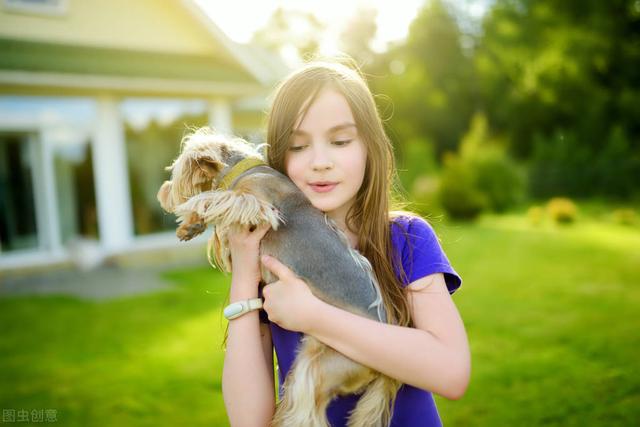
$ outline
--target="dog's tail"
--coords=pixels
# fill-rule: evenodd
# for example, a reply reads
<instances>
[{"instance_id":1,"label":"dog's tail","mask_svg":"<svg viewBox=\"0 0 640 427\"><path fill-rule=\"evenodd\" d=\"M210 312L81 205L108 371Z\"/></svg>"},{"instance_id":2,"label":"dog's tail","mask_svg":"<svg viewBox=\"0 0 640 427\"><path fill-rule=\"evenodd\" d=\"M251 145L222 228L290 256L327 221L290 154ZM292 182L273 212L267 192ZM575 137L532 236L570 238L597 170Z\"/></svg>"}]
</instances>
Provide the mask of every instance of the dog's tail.
<instances>
[{"instance_id":1,"label":"dog's tail","mask_svg":"<svg viewBox=\"0 0 640 427\"><path fill-rule=\"evenodd\" d=\"M380 375L373 380L367 387L350 416L348 422L348 427L388 427L390 424L397 394L400 386L400 382L384 375Z\"/></svg>"}]
</instances>

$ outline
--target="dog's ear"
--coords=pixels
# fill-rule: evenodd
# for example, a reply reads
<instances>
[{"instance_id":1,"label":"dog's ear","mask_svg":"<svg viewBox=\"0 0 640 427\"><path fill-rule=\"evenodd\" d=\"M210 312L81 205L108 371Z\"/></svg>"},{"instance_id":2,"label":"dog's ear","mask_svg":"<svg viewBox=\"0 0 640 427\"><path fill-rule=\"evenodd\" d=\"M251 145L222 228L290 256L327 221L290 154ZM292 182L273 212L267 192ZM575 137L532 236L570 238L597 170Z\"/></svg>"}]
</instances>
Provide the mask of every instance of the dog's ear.
<instances>
[{"instance_id":1,"label":"dog's ear","mask_svg":"<svg viewBox=\"0 0 640 427\"><path fill-rule=\"evenodd\" d=\"M165 181L160 188L157 194L157 199L164 210L172 214L174 207L171 201L171 194L170 194L172 186L172 181Z\"/></svg>"},{"instance_id":2,"label":"dog's ear","mask_svg":"<svg viewBox=\"0 0 640 427\"><path fill-rule=\"evenodd\" d=\"M193 158L195 164L204 174L209 180L213 180L220 171L224 168L224 164L214 159L209 155L204 154Z\"/></svg>"}]
</instances>

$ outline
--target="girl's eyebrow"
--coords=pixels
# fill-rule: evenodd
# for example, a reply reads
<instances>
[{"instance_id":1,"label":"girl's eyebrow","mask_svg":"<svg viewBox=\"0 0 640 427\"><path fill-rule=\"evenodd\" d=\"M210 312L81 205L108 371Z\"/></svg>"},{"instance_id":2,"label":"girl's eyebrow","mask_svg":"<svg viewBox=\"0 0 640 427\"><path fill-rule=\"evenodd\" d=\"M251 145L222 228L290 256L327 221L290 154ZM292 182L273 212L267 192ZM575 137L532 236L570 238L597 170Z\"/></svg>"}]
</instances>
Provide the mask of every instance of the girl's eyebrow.
<instances>
[{"instance_id":1,"label":"girl's eyebrow","mask_svg":"<svg viewBox=\"0 0 640 427\"><path fill-rule=\"evenodd\" d=\"M327 135L328 134L344 129L352 127L356 127L355 123L347 122L342 124L334 126L327 131ZM291 134L298 135L308 135L308 133L302 130L298 129L294 129Z\"/></svg>"}]
</instances>

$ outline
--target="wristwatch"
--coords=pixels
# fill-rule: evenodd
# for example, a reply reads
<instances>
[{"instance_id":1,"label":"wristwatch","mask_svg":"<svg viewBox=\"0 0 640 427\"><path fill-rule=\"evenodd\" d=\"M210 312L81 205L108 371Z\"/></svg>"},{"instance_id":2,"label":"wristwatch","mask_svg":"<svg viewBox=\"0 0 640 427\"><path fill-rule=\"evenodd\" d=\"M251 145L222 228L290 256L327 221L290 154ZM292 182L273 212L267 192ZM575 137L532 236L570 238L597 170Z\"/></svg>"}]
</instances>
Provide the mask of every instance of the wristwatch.
<instances>
[{"instance_id":1,"label":"wristwatch","mask_svg":"<svg viewBox=\"0 0 640 427\"><path fill-rule=\"evenodd\" d=\"M225 319L232 320L241 316L251 311L256 310L262 308L262 298L254 298L233 303L225 307L224 312Z\"/></svg>"}]
</instances>

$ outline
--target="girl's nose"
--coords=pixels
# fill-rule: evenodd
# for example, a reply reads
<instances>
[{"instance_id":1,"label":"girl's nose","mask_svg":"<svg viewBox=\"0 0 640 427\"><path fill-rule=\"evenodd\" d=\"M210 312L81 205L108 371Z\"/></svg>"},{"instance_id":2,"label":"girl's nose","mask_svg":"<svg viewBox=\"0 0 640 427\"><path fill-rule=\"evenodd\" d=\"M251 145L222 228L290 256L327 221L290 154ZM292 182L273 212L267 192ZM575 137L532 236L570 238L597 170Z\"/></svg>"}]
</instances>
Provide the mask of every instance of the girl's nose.
<instances>
[{"instance_id":1,"label":"girl's nose","mask_svg":"<svg viewBox=\"0 0 640 427\"><path fill-rule=\"evenodd\" d=\"M328 152L324 148L320 147L316 147L313 151L312 168L315 170L323 170L330 169L334 166L330 156Z\"/></svg>"}]
</instances>

